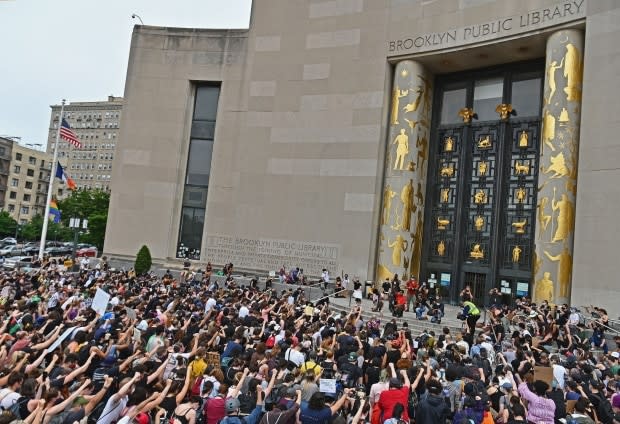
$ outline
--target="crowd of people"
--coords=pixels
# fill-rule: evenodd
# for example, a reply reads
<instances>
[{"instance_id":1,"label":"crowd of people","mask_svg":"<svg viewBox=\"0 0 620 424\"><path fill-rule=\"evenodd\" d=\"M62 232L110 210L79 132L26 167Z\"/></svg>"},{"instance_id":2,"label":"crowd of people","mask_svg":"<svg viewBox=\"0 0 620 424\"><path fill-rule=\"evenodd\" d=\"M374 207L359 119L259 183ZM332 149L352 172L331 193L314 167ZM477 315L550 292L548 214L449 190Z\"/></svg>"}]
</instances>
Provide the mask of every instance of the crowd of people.
<instances>
[{"instance_id":1,"label":"crowd of people","mask_svg":"<svg viewBox=\"0 0 620 424\"><path fill-rule=\"evenodd\" d=\"M311 424L506 423L618 423L620 409L619 338L609 343L604 334L610 323L605 311L598 310L590 325L596 334L588 338L568 305L534 304L523 298L515 306L492 304L485 322L480 321L482 307L475 304L470 289L462 292L464 328L459 332L437 324L444 314L441 299L430 299L424 283L389 281L384 293L375 293L374 311L380 311L385 300L397 317L407 310L429 318L429 331L417 333L378 312L362 310L360 281L339 280L338 296L345 290L356 291L354 307L346 314L330 310L329 296L315 303L292 285L279 290L254 280L244 285L234 279L229 263L216 278L212 264L200 272L137 275L132 271L112 270L105 261L93 268L70 274L51 262L29 272L0 271L0 424L23 422L30 424L116 423L159 424ZM293 279L277 274L283 284L305 278L299 269ZM98 293L110 295L102 310Z\"/></svg>"}]
</instances>

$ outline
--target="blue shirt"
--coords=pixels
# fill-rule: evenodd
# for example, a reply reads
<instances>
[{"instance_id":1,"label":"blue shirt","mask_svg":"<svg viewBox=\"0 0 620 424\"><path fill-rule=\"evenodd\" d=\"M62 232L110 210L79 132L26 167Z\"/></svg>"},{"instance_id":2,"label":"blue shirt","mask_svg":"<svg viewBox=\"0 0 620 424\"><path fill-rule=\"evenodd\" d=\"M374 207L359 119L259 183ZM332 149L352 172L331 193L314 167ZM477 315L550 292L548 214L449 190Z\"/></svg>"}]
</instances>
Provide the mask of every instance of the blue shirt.
<instances>
[{"instance_id":1,"label":"blue shirt","mask_svg":"<svg viewBox=\"0 0 620 424\"><path fill-rule=\"evenodd\" d=\"M241 353L243 351L243 347L238 343L234 341L230 341L226 346L222 354L222 358L229 358Z\"/></svg>"},{"instance_id":2,"label":"blue shirt","mask_svg":"<svg viewBox=\"0 0 620 424\"><path fill-rule=\"evenodd\" d=\"M258 424L260 417L261 419L263 404L256 406L251 413L247 416L242 418L238 416L226 416L220 420L220 424Z\"/></svg>"},{"instance_id":3,"label":"blue shirt","mask_svg":"<svg viewBox=\"0 0 620 424\"><path fill-rule=\"evenodd\" d=\"M302 407L300 415L300 422L303 424L327 424L330 422L332 415L330 407L325 407L319 410L308 408L310 407Z\"/></svg>"}]
</instances>

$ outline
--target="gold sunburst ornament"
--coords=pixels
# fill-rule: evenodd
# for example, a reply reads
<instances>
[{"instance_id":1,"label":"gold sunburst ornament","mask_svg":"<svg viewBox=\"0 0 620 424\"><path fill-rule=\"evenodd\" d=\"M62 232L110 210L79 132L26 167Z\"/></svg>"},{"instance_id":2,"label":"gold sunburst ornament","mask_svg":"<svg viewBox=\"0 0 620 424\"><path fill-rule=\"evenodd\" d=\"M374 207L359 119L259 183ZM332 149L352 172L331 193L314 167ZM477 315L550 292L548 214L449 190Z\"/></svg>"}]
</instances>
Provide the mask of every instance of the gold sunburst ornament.
<instances>
[{"instance_id":1,"label":"gold sunburst ornament","mask_svg":"<svg viewBox=\"0 0 620 424\"><path fill-rule=\"evenodd\" d=\"M400 74L404 78L408 76L409 75L409 71L407 69L403 69Z\"/></svg>"}]
</instances>

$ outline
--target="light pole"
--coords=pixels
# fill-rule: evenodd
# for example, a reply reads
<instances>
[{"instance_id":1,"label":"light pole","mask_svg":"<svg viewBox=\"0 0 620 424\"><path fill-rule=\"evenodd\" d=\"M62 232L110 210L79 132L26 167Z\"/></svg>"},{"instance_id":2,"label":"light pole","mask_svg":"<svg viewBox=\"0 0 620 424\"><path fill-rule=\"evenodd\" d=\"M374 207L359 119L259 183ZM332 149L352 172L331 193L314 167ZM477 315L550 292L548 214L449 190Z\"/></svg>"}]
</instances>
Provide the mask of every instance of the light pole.
<instances>
[{"instance_id":1,"label":"light pole","mask_svg":"<svg viewBox=\"0 0 620 424\"><path fill-rule=\"evenodd\" d=\"M84 230L88 228L88 219L83 219L81 223L79 218L70 218L69 228L73 228L74 232L73 250L72 255L73 267L73 271L77 271L75 270L78 269L76 262L76 257L77 245L80 228L84 229ZM80 227L80 223L83 225Z\"/></svg>"},{"instance_id":2,"label":"light pole","mask_svg":"<svg viewBox=\"0 0 620 424\"><path fill-rule=\"evenodd\" d=\"M21 208L22 204L20 201L18 204L18 211L16 223L15 236L15 240L17 241L18 236L18 232L20 228L20 224Z\"/></svg>"},{"instance_id":3,"label":"light pole","mask_svg":"<svg viewBox=\"0 0 620 424\"><path fill-rule=\"evenodd\" d=\"M141 17L140 16L136 14L132 14L131 17L133 19L137 19L139 20L141 25L145 25L144 24Z\"/></svg>"}]
</instances>

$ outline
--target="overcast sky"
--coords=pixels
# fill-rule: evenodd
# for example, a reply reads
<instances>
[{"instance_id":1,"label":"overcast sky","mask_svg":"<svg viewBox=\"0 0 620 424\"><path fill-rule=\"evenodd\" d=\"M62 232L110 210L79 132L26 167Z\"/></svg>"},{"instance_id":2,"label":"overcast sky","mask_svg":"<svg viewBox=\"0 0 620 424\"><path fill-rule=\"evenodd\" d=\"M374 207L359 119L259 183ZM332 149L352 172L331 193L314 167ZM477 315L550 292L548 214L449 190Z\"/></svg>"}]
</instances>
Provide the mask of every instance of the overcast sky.
<instances>
[{"instance_id":1,"label":"overcast sky","mask_svg":"<svg viewBox=\"0 0 620 424\"><path fill-rule=\"evenodd\" d=\"M133 13L139 14L146 25L211 28L248 28L251 0L68 0L0 0L0 120L0 135L22 136L22 143L46 143L50 114L50 104L59 104L63 97L69 102L104 100L108 95L123 96L131 34L135 20L130 19Z\"/></svg>"}]
</instances>

